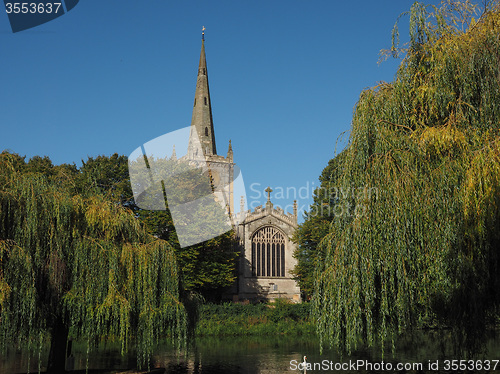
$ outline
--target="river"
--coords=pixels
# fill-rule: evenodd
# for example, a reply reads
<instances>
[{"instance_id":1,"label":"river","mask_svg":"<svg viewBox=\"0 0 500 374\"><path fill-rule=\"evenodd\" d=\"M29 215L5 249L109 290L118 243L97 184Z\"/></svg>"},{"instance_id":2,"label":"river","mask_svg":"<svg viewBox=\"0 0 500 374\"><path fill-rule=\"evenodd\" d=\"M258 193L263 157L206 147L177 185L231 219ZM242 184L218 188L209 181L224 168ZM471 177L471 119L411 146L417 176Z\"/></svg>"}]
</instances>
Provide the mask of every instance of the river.
<instances>
[{"instance_id":1,"label":"river","mask_svg":"<svg viewBox=\"0 0 500 374\"><path fill-rule=\"evenodd\" d=\"M335 350L324 350L322 354L316 337L296 336L200 338L196 340L196 345L186 352L180 352L168 344L159 345L151 359L151 367L165 367L169 374L254 374L304 373L304 355L308 364L306 373L337 373L358 372L362 373L389 372L409 373L466 372L469 368L476 372L488 372L500 371L500 363L494 360L500 360L500 340L493 333L486 339L482 351L471 360L467 360L464 354L455 353L450 345L445 343L448 332L427 332L418 334L411 339L400 339L396 345L396 351L392 355L390 346L383 355L381 347L355 350L350 354L342 356ZM88 369L105 369L118 371L123 371L136 367L135 352L130 352L123 357L117 344L111 344L104 348L89 354ZM0 360L0 374L26 373L28 365L28 354L10 349ZM74 344L74 369L83 369L88 363L85 344ZM38 372L37 358L31 358L30 372ZM46 348L41 351L42 362L47 353ZM489 366L490 370L483 370Z\"/></svg>"}]
</instances>

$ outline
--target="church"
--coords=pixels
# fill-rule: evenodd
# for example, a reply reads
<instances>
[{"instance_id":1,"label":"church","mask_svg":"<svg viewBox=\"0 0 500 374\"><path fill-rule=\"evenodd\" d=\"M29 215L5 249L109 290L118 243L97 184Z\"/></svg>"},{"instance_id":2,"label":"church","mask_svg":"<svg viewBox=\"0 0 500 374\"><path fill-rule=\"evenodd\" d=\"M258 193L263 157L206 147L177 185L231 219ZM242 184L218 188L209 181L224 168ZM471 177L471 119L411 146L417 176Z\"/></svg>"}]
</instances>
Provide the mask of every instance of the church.
<instances>
[{"instance_id":1,"label":"church","mask_svg":"<svg viewBox=\"0 0 500 374\"><path fill-rule=\"evenodd\" d=\"M236 282L226 296L234 301L248 300L254 302L284 298L300 303L300 289L290 273L294 268L297 262L293 255L295 244L290 240L297 226L297 204L295 200L292 214L288 213L271 202L271 188L267 187L267 202L251 211L244 211L245 202L241 196L239 213L234 214L234 189L235 167L233 150L230 140L226 156L217 155L215 136L209 87L204 34L203 30L201 48L191 125L187 159L192 160L204 159L209 169L216 199L224 205L232 218L232 225L237 237L240 255L237 266L238 276Z\"/></svg>"}]
</instances>

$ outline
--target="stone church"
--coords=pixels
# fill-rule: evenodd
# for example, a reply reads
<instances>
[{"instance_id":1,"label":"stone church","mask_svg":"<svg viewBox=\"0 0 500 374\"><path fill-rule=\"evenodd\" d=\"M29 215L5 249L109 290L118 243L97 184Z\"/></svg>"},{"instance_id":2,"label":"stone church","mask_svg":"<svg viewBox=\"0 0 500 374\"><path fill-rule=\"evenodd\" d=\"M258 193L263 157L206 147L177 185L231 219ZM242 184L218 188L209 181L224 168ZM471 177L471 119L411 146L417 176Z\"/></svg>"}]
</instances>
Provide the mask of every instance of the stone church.
<instances>
[{"instance_id":1,"label":"stone church","mask_svg":"<svg viewBox=\"0 0 500 374\"><path fill-rule=\"evenodd\" d=\"M293 213L284 212L281 208L275 207L271 201L271 189L267 187L267 201L265 206L259 206L253 211L244 211L244 202L241 196L239 214L234 214L234 196L233 183L235 176L235 164L233 160L233 150L230 140L226 157L217 154L209 88L204 36L203 32L192 118L187 158L193 160L204 158L210 171L216 199L224 205L233 218L232 224L238 238L240 255L238 266L238 280L227 295L233 300L249 300L253 302L281 298L286 298L300 303L300 289L290 273L296 265L296 259L292 256L296 245L290 239L297 226L297 203L294 203ZM195 146L193 138L198 142ZM196 131L197 136L192 135ZM203 155L198 154L201 150Z\"/></svg>"}]
</instances>

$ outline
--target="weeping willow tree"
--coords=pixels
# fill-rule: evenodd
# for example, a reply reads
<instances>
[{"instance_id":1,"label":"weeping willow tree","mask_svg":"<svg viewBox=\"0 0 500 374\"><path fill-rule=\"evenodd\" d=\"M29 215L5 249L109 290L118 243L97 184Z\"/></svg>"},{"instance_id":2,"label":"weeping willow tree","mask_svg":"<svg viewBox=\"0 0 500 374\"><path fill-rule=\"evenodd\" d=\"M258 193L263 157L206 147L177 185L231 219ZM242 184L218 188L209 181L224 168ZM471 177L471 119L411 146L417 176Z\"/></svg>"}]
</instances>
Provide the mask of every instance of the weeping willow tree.
<instances>
[{"instance_id":1,"label":"weeping willow tree","mask_svg":"<svg viewBox=\"0 0 500 374\"><path fill-rule=\"evenodd\" d=\"M147 234L130 212L98 196L73 195L39 173L21 173L17 171L12 155L2 153L0 160L0 344L5 345L15 343L33 349L40 349L47 334L51 343L47 372L61 373L65 371L66 346L68 337L86 339L90 349L103 338L122 341L122 350L126 349L129 341L135 340L140 364L145 362L157 338L168 334L181 343L186 335L186 312L179 298L179 287L175 256L171 247L165 242Z\"/></svg>"},{"instance_id":2,"label":"weeping willow tree","mask_svg":"<svg viewBox=\"0 0 500 374\"><path fill-rule=\"evenodd\" d=\"M432 322L452 328L458 343L471 350L499 304L500 267L500 8L495 4L475 20L475 8L467 1L444 2L439 8L415 3L410 10L410 41L394 82L381 84L362 93L354 111L349 143L330 181L331 191L345 191L332 197L332 208L343 206L342 214L337 215L320 244L326 259L317 265L315 276L314 312L322 345L342 347L350 351L361 343L390 342L398 334ZM397 29L393 36L397 43ZM397 54L395 46L390 52Z\"/></svg>"}]
</instances>

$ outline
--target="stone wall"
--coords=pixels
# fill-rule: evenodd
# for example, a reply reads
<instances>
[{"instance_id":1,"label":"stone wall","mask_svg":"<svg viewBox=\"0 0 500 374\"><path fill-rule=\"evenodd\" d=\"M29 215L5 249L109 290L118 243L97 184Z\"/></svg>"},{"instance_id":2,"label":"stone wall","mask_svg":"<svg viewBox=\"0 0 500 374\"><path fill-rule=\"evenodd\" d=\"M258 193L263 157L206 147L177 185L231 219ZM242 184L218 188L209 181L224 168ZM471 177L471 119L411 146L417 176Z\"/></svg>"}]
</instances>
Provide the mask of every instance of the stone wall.
<instances>
[{"instance_id":1,"label":"stone wall","mask_svg":"<svg viewBox=\"0 0 500 374\"><path fill-rule=\"evenodd\" d=\"M291 240L294 231L297 227L296 215L287 214L281 209L275 209L269 200L264 208L260 207L256 208L254 212L248 212L243 222L238 225L238 234L242 251L240 259L239 270L238 298L241 300L247 299L252 300L267 300L279 298L285 298L299 302L300 300L300 290L290 272L295 266L297 261L293 256L295 245ZM265 227L273 227L281 232L285 237L285 277L258 276L252 276L252 268L251 264L252 252L252 239L255 233Z\"/></svg>"}]
</instances>

